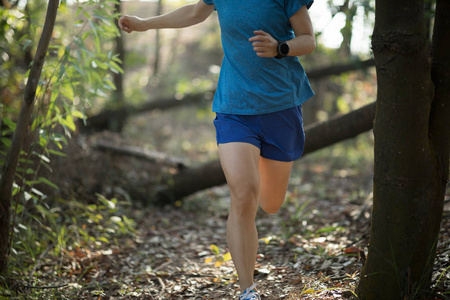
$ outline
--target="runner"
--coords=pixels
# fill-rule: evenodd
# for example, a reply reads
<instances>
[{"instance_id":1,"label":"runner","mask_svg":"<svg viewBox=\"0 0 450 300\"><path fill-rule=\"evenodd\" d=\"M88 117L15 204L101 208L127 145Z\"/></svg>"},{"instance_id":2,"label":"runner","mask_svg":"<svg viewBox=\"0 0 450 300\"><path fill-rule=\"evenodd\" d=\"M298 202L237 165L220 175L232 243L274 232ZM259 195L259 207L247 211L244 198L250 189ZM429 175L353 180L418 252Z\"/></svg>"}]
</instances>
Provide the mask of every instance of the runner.
<instances>
[{"instance_id":1,"label":"runner","mask_svg":"<svg viewBox=\"0 0 450 300\"><path fill-rule=\"evenodd\" d=\"M258 239L255 219L258 206L271 215L276 213L284 201L293 162L302 155L304 146L304 136L301 104L314 95L306 75L297 57L314 52L315 46L315 37L308 10L313 0L201 0L195 4L186 5L166 14L144 19L133 16L122 16L119 21L120 28L127 32L166 28L183 28L202 22L216 10L219 18L224 56L212 108L216 115L214 122L221 164L231 193L231 205L227 225L227 241L238 276L241 293L239 299L260 299L253 277L257 255Z\"/></svg>"}]
</instances>

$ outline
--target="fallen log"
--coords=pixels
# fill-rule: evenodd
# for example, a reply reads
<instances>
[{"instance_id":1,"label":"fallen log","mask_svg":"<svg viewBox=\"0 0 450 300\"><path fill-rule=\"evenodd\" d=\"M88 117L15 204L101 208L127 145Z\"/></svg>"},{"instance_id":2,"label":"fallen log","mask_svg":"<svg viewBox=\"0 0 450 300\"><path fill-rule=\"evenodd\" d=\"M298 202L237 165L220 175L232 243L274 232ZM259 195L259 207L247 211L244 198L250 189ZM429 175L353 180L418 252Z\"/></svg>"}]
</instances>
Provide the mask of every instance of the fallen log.
<instances>
[{"instance_id":1,"label":"fallen log","mask_svg":"<svg viewBox=\"0 0 450 300\"><path fill-rule=\"evenodd\" d=\"M176 168L180 170L187 168L186 161L181 158L170 156L164 153L156 151L146 150L139 147L131 146L121 146L114 144L110 142L100 140L96 142L93 146L94 148L114 154L129 156L140 159L143 159L151 162L160 164L165 166L172 167Z\"/></svg>"},{"instance_id":2,"label":"fallen log","mask_svg":"<svg viewBox=\"0 0 450 300\"><path fill-rule=\"evenodd\" d=\"M196 104L205 101L211 101L213 96L214 91L209 92L188 94L180 99L170 98L165 98L149 102L137 107L131 106L127 106L117 109L107 109L94 116L88 117L86 120L86 126L78 126L83 131L87 131L91 130L95 131L108 130L115 132L120 132L124 124L128 117L134 114L146 112L154 110L163 110L187 104Z\"/></svg>"},{"instance_id":3,"label":"fallen log","mask_svg":"<svg viewBox=\"0 0 450 300\"><path fill-rule=\"evenodd\" d=\"M162 110L188 104L194 104L206 101L211 101L215 91L209 91L205 93L186 94L182 99L168 98L148 102L140 106L126 106L116 109L111 109L105 110L94 116L87 117L86 126L79 126L81 130L87 131L91 130L95 131L108 130L115 132L120 132L127 118L133 114L146 112L157 109ZM313 80L357 70L366 69L375 65L374 59L369 59L364 61L359 60L347 63L312 70L307 72L309 80Z\"/></svg>"},{"instance_id":4,"label":"fallen log","mask_svg":"<svg viewBox=\"0 0 450 300\"><path fill-rule=\"evenodd\" d=\"M375 61L374 58L363 61L359 60L344 64L340 64L313 70L307 71L308 79L313 80L322 78L335 75L339 75L343 73L353 71L366 69L370 67L375 66Z\"/></svg>"},{"instance_id":5,"label":"fallen log","mask_svg":"<svg viewBox=\"0 0 450 300\"><path fill-rule=\"evenodd\" d=\"M373 123L375 116L375 102L344 115L336 116L324 122L313 124L305 128L306 142L303 156L341 141L355 137L360 134L373 128ZM207 163L198 167L186 169L165 179L156 189L152 197L148 199L152 204L165 204L172 203L194 193L208 188L225 184L226 182L219 160L215 160Z\"/></svg>"}]
</instances>

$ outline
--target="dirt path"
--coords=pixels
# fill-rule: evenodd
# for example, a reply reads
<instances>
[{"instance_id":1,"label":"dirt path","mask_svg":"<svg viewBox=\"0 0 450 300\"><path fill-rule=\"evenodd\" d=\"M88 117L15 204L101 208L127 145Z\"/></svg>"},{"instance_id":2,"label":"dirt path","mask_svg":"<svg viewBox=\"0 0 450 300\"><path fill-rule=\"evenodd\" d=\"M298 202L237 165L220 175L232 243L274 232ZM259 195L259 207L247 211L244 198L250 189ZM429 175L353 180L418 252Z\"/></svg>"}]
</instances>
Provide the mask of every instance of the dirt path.
<instances>
[{"instance_id":1,"label":"dirt path","mask_svg":"<svg viewBox=\"0 0 450 300\"><path fill-rule=\"evenodd\" d=\"M355 178L330 176L325 173L315 175L313 182L303 182L301 189L291 193L281 211L273 217L259 211L257 218L260 240L255 278L263 299L354 299L354 291L362 264L359 251L367 251L370 210L370 178ZM97 258L101 272L89 279L102 289L84 289L79 293L80 298L111 299L237 299L238 286L232 262L228 260L225 232L228 200L226 188L222 187L191 197L178 208L171 207L136 210L135 220L139 220L137 238L123 240L120 246L105 252ZM450 225L449 215L450 205L447 199L435 277L448 266L449 245L448 236ZM315 189L315 184L319 185L327 176L327 186ZM449 279L445 277L441 289L448 287ZM360 190L355 196L355 190ZM448 271L444 276L449 277Z\"/></svg>"}]
</instances>

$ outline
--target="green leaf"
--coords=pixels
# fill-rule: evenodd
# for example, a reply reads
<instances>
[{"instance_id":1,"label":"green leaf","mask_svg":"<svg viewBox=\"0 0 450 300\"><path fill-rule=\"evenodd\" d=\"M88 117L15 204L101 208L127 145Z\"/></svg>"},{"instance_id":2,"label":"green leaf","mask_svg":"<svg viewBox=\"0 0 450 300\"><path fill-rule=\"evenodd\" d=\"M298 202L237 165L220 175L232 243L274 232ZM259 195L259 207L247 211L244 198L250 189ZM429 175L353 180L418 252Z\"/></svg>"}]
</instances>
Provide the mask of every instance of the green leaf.
<instances>
[{"instance_id":1,"label":"green leaf","mask_svg":"<svg viewBox=\"0 0 450 300\"><path fill-rule=\"evenodd\" d=\"M83 113L77 110L72 110L71 112L72 116L80 119L82 119L86 116Z\"/></svg>"},{"instance_id":2,"label":"green leaf","mask_svg":"<svg viewBox=\"0 0 450 300\"><path fill-rule=\"evenodd\" d=\"M64 120L64 124L71 130L74 131L76 130L76 126L73 119L72 115L69 114Z\"/></svg>"},{"instance_id":3,"label":"green leaf","mask_svg":"<svg viewBox=\"0 0 450 300\"><path fill-rule=\"evenodd\" d=\"M61 90L61 94L68 99L73 100L74 96L74 92L72 86L70 86L70 83L65 83Z\"/></svg>"},{"instance_id":4,"label":"green leaf","mask_svg":"<svg viewBox=\"0 0 450 300\"><path fill-rule=\"evenodd\" d=\"M62 157L67 157L67 155L65 153L50 149L48 150L50 154L56 155Z\"/></svg>"},{"instance_id":5,"label":"green leaf","mask_svg":"<svg viewBox=\"0 0 450 300\"><path fill-rule=\"evenodd\" d=\"M32 188L31 191L32 193L38 196L43 197L45 196L44 193L43 193L40 191L34 188Z\"/></svg>"},{"instance_id":6,"label":"green leaf","mask_svg":"<svg viewBox=\"0 0 450 300\"><path fill-rule=\"evenodd\" d=\"M99 241L103 241L105 243L109 243L109 240L107 238L103 237L99 237L98 239Z\"/></svg>"},{"instance_id":7,"label":"green leaf","mask_svg":"<svg viewBox=\"0 0 450 300\"><path fill-rule=\"evenodd\" d=\"M4 118L3 119L3 123L8 126L7 127L13 131L16 129L16 123L10 119L6 117Z\"/></svg>"},{"instance_id":8,"label":"green leaf","mask_svg":"<svg viewBox=\"0 0 450 300\"><path fill-rule=\"evenodd\" d=\"M33 154L37 156L43 161L47 163L50 163L50 159L47 157L41 154L34 151L33 150Z\"/></svg>"},{"instance_id":9,"label":"green leaf","mask_svg":"<svg viewBox=\"0 0 450 300\"><path fill-rule=\"evenodd\" d=\"M50 103L54 103L56 99L59 94L59 90L57 89L53 89L52 91Z\"/></svg>"},{"instance_id":10,"label":"green leaf","mask_svg":"<svg viewBox=\"0 0 450 300\"><path fill-rule=\"evenodd\" d=\"M332 232L334 231L343 229L342 227L338 226L330 226L328 227L324 227L316 231L318 233L327 233Z\"/></svg>"},{"instance_id":11,"label":"green leaf","mask_svg":"<svg viewBox=\"0 0 450 300\"><path fill-rule=\"evenodd\" d=\"M219 255L220 251L219 253L219 248L215 245L211 244L210 246L211 250L215 255Z\"/></svg>"},{"instance_id":12,"label":"green leaf","mask_svg":"<svg viewBox=\"0 0 450 300\"><path fill-rule=\"evenodd\" d=\"M104 80L105 84L105 88L109 89L116 90L116 88L114 84L108 79L106 79Z\"/></svg>"},{"instance_id":13,"label":"green leaf","mask_svg":"<svg viewBox=\"0 0 450 300\"><path fill-rule=\"evenodd\" d=\"M110 61L109 64L111 68L114 71L115 70L121 73L123 73L124 72L122 68L115 62L114 61Z\"/></svg>"},{"instance_id":14,"label":"green leaf","mask_svg":"<svg viewBox=\"0 0 450 300\"><path fill-rule=\"evenodd\" d=\"M11 143L11 140L8 138L1 138L2 143L7 147L10 147Z\"/></svg>"},{"instance_id":15,"label":"green leaf","mask_svg":"<svg viewBox=\"0 0 450 300\"><path fill-rule=\"evenodd\" d=\"M58 186L47 179L43 177L39 177L39 181L42 183L46 184L56 189L60 189L59 188Z\"/></svg>"},{"instance_id":16,"label":"green leaf","mask_svg":"<svg viewBox=\"0 0 450 300\"><path fill-rule=\"evenodd\" d=\"M78 16L83 9L83 7L82 6L78 6L76 13L76 15L74 16L78 17Z\"/></svg>"}]
</instances>

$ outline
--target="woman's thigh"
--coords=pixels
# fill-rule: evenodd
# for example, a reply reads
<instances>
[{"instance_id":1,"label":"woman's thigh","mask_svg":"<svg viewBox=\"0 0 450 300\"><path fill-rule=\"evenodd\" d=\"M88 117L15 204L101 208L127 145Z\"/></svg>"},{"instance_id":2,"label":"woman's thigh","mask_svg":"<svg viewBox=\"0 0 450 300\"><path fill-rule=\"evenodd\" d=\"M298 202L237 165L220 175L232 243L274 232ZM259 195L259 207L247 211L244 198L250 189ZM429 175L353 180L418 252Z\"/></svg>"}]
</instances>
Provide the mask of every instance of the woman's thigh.
<instances>
[{"instance_id":1,"label":"woman's thigh","mask_svg":"<svg viewBox=\"0 0 450 300\"><path fill-rule=\"evenodd\" d=\"M257 205L260 183L260 178L258 170L259 166L260 152L259 148L249 143L237 142L231 142L229 143L219 144L219 154L222 167L229 186L232 199L232 201L237 200L242 201L249 200L256 201Z\"/></svg>"},{"instance_id":2,"label":"woman's thigh","mask_svg":"<svg viewBox=\"0 0 450 300\"><path fill-rule=\"evenodd\" d=\"M284 201L289 181L291 171L294 161L288 162L272 160L261 157L259 163L260 185L260 204L262 209L268 213L272 214L277 212L283 203Z\"/></svg>"}]
</instances>

